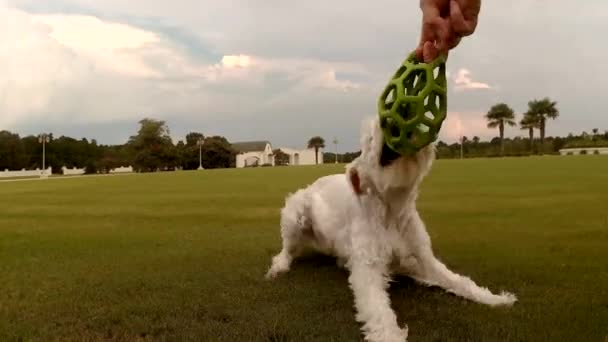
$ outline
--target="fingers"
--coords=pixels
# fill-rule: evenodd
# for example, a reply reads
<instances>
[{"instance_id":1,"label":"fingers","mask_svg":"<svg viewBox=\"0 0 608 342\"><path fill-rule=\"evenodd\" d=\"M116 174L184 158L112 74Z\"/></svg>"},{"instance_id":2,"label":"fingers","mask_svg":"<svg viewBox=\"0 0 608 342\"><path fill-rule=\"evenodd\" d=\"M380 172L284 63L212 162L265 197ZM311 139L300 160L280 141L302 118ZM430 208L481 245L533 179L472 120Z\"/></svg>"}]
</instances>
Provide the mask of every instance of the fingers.
<instances>
[{"instance_id":1,"label":"fingers","mask_svg":"<svg viewBox=\"0 0 608 342\"><path fill-rule=\"evenodd\" d=\"M450 0L450 17L451 25L452 29L456 35L462 36L466 36L470 35L474 32L476 27L477 21L476 17L469 19L465 18L465 16L459 4L456 0Z\"/></svg>"},{"instance_id":2,"label":"fingers","mask_svg":"<svg viewBox=\"0 0 608 342\"><path fill-rule=\"evenodd\" d=\"M480 0L421 0L421 6L423 13L423 20L420 40L415 51L417 58L428 63L435 59L440 54L447 54L452 49L459 45L462 37L470 35L475 31L478 21L477 17L480 10Z\"/></svg>"},{"instance_id":3,"label":"fingers","mask_svg":"<svg viewBox=\"0 0 608 342\"><path fill-rule=\"evenodd\" d=\"M440 53L446 53L449 49L449 45L450 41L454 39L454 35L451 29L449 20L445 19L438 19L436 24L437 40L437 48Z\"/></svg>"},{"instance_id":4,"label":"fingers","mask_svg":"<svg viewBox=\"0 0 608 342\"><path fill-rule=\"evenodd\" d=\"M419 59L428 62L436 58L437 55L441 53L446 53L450 49L451 43L454 39L452 31L451 32L449 21L440 17L436 17L432 18L425 18L422 29L421 39L415 53Z\"/></svg>"},{"instance_id":5,"label":"fingers","mask_svg":"<svg viewBox=\"0 0 608 342\"><path fill-rule=\"evenodd\" d=\"M456 47L460 42L462 38L454 35L454 36L450 37L452 38L448 41L448 50L450 50Z\"/></svg>"},{"instance_id":6,"label":"fingers","mask_svg":"<svg viewBox=\"0 0 608 342\"><path fill-rule=\"evenodd\" d=\"M423 47L423 58L422 58L425 63L430 63L434 60L436 59L440 52L434 44L430 42L426 42Z\"/></svg>"}]
</instances>

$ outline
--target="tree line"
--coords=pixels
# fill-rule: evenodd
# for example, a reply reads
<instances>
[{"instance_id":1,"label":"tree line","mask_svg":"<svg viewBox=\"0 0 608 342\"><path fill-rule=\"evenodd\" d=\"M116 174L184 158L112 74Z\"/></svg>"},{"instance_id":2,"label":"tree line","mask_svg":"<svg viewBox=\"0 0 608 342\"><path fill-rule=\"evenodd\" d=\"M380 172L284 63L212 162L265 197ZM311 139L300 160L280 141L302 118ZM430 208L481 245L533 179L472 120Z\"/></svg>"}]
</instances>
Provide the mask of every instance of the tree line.
<instances>
[{"instance_id":1,"label":"tree line","mask_svg":"<svg viewBox=\"0 0 608 342\"><path fill-rule=\"evenodd\" d=\"M145 172L166 171L179 169L192 170L201 168L210 169L235 167L237 153L230 142L223 136L206 136L198 132L189 132L184 139L174 144L170 136L169 128L165 121L146 118L139 121L139 129L135 135L131 136L125 144L117 145L99 145L95 139L91 140L84 138L79 140L64 136L56 137L48 133L49 141L46 145L46 167L51 166L54 173L61 173L62 167L73 168L85 168L85 173L107 173L111 170L123 166L133 166L135 172ZM17 134L7 131L0 131L0 171L42 168L42 148L38 136L21 137ZM276 165L288 165L290 156L278 149L273 152ZM326 146L323 137L315 136L308 141L308 147L318 151Z\"/></svg>"},{"instance_id":2,"label":"tree line","mask_svg":"<svg viewBox=\"0 0 608 342\"><path fill-rule=\"evenodd\" d=\"M191 132L175 145L169 135L169 129L165 121L147 118L139 121L140 128L124 145L101 145L94 139L90 140L83 138L79 140L65 136L55 137L49 133L49 142L46 146L46 165L51 166L54 172L61 172L62 167L84 167L87 173L106 173L117 167L132 165L137 172L146 172L181 169L192 170L201 167L208 169L235 167L236 153L231 144L224 136L206 136L198 132ZM498 136L488 141L483 141L477 136L471 137L463 136L459 142L448 144L442 141L437 142L437 158L520 156L535 154L556 154L561 148L576 147L608 147L608 131L601 132L597 127L588 132L583 132L578 135L570 134L566 137L546 136L548 121L558 119L559 113L556 102L545 98L540 100L533 100L528 103L528 109L517 122L514 112L506 103L499 103L491 107L485 116L488 121L488 128L498 129ZM5 170L35 169L42 167L42 149L37 136L23 136L7 131L0 131L0 171ZM505 129L516 126L527 133L527 137L505 138ZM278 149L273 152L276 166L289 164L289 156ZM308 141L308 147L317 150L325 148L325 139L316 135ZM359 156L360 151L338 154L337 158L339 163L347 163ZM324 152L324 163L335 163L336 153Z\"/></svg>"},{"instance_id":3,"label":"tree line","mask_svg":"<svg viewBox=\"0 0 608 342\"><path fill-rule=\"evenodd\" d=\"M457 143L448 144L442 141L437 141L437 158L482 157L517 156L526 156L536 154L558 154L559 150L565 148L608 147L608 129L602 133L598 128L593 128L590 133L586 132L576 135L570 133L567 137L551 136L546 136L548 121L557 119L560 113L557 107L557 102L547 98L535 99L529 102L527 110L522 114L521 119L517 122L514 110L508 105L504 103L499 103L491 107L485 116L488 129L498 129L498 136L488 141L483 141L477 136L472 137L462 136ZM527 133L527 139L521 137L505 138L505 132L507 128L516 126ZM360 152L338 154L339 162L349 162L358 156ZM334 163L336 158L335 153L324 153L324 159L326 163ZM538 137L534 134L538 131Z\"/></svg>"},{"instance_id":4,"label":"tree line","mask_svg":"<svg viewBox=\"0 0 608 342\"><path fill-rule=\"evenodd\" d=\"M84 138L78 140L70 137L62 136L58 138L49 133L49 142L46 146L46 165L52 167L54 173L60 173L62 167L79 168L85 167L85 173L106 173L115 168L132 165L137 172L148 172L164 170L187 169L197 169L201 162L203 167L208 169L234 167L236 153L226 138L222 136L205 136L201 133L193 132L186 135L185 141L179 141L176 145L172 142L167 124L163 121L146 118L139 121L140 127L137 133L129 138L125 144L117 145L99 145L95 139L91 140ZM5 170L35 169L42 167L42 148L37 136L30 136L20 137L18 134L6 131L0 131L0 171Z\"/></svg>"}]
</instances>

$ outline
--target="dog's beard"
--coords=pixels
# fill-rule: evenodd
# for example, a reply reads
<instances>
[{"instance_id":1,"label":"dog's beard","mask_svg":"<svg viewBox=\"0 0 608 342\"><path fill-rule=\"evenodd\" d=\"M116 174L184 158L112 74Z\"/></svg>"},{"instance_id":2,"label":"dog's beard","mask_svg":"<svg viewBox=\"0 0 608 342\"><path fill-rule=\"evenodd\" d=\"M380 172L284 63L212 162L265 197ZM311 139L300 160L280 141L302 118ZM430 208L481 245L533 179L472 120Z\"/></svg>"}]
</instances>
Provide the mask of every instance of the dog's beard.
<instances>
[{"instance_id":1,"label":"dog's beard","mask_svg":"<svg viewBox=\"0 0 608 342\"><path fill-rule=\"evenodd\" d=\"M366 122L362 128L361 144L362 154L346 167L355 192L360 193L370 190L379 193L383 193L392 189L415 189L418 184L429 170L434 158L434 145L427 146L411 155L401 155L393 150L385 143L383 134L377 118Z\"/></svg>"}]
</instances>

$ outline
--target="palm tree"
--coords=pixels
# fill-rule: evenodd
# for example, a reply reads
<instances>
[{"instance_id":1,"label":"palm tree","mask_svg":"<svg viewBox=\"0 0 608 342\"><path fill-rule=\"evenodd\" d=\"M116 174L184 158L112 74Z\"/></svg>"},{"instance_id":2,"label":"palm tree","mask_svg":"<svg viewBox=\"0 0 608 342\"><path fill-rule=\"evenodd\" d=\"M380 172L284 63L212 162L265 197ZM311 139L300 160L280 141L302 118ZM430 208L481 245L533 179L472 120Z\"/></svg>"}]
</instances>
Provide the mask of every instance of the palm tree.
<instances>
[{"instance_id":1,"label":"palm tree","mask_svg":"<svg viewBox=\"0 0 608 342\"><path fill-rule=\"evenodd\" d=\"M514 112L507 104L503 103L499 103L491 107L491 108L485 116L488 120L488 128L494 128L498 127L500 136L501 148L501 155L504 154L504 131L505 125L514 126L516 125Z\"/></svg>"},{"instance_id":2,"label":"palm tree","mask_svg":"<svg viewBox=\"0 0 608 342\"><path fill-rule=\"evenodd\" d=\"M528 129L529 133L530 150L533 151L533 149L534 129L538 129L539 125L538 118L530 113L531 112L525 112L524 116L520 122L520 126L522 130Z\"/></svg>"},{"instance_id":3,"label":"palm tree","mask_svg":"<svg viewBox=\"0 0 608 342\"><path fill-rule=\"evenodd\" d=\"M546 123L546 119L556 119L559 115L559 111L556 106L558 102L552 101L547 97L540 100L533 100L528 103L529 109L528 111L532 116L537 117L539 123L540 137L540 153L543 154Z\"/></svg>"},{"instance_id":4,"label":"palm tree","mask_svg":"<svg viewBox=\"0 0 608 342\"><path fill-rule=\"evenodd\" d=\"M314 148L315 152L315 161L317 165L318 163L318 153L319 149L324 148L325 148L325 142L323 138L319 136L316 136L309 139L308 144L308 148Z\"/></svg>"}]
</instances>

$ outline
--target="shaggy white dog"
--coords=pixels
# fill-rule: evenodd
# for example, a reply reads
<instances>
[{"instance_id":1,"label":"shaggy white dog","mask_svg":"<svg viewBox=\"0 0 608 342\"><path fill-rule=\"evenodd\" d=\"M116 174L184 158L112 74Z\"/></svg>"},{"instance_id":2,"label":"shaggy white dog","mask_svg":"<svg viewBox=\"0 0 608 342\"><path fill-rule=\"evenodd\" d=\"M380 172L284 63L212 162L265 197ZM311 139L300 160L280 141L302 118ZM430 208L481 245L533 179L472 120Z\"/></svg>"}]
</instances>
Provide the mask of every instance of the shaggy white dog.
<instances>
[{"instance_id":1,"label":"shaggy white dog","mask_svg":"<svg viewBox=\"0 0 608 342\"><path fill-rule=\"evenodd\" d=\"M494 294L487 289L479 286L469 278L452 272L434 256L429 236L416 208L418 186L431 167L436 152L431 144L412 156L397 156L385 147L377 118L363 124L361 143L362 155L347 166L346 173L323 177L306 188L289 195L281 214L280 226L283 246L281 252L272 259L272 265L265 277L272 278L283 272L288 271L292 262L307 245L323 253L337 257L339 265L345 267L350 273L348 280L354 295L357 321L361 323L365 340L387 342L407 340L408 327L399 328L395 314L391 307L387 290L391 274L406 275L425 285L438 286L450 292L476 302L489 305L512 305L517 298L511 293Z\"/></svg>"}]
</instances>

